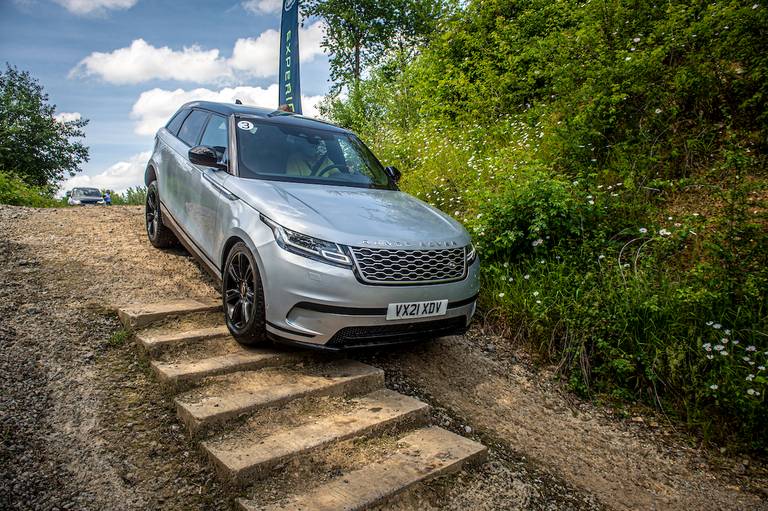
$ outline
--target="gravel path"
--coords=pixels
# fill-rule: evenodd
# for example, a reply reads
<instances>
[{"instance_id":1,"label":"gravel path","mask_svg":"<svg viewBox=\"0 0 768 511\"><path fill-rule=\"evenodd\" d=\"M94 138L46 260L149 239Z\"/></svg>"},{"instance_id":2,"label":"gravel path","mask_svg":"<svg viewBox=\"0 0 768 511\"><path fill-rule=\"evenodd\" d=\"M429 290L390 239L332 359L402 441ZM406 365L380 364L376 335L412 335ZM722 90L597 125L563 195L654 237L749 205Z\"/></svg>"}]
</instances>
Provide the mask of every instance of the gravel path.
<instances>
[{"instance_id":1,"label":"gravel path","mask_svg":"<svg viewBox=\"0 0 768 511\"><path fill-rule=\"evenodd\" d=\"M146 242L140 208L122 207L37 210L0 206L0 502L0 509L230 509L229 497L180 429L170 400L163 394L110 311L114 305L180 298L214 298L218 295L210 279L184 251L156 251ZM485 335L476 327L469 336L403 349L364 353L355 357L386 369L388 387L419 396L433 405L435 422L492 446L491 461L479 469L431 483L387 506L392 509L663 509L767 509L768 479L763 463L707 452L693 447L667 426L623 419L559 392L545 371L535 371L507 340Z\"/></svg>"}]
</instances>

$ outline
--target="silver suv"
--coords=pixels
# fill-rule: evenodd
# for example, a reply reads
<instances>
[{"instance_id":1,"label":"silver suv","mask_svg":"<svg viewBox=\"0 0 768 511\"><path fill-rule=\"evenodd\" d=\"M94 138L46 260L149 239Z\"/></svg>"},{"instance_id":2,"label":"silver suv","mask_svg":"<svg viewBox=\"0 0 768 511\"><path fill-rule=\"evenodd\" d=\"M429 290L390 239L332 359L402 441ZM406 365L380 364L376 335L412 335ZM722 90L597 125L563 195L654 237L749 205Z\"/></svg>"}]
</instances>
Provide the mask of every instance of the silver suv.
<instances>
[{"instance_id":1,"label":"silver suv","mask_svg":"<svg viewBox=\"0 0 768 511\"><path fill-rule=\"evenodd\" d=\"M473 316L479 287L479 262L467 232L456 220L396 188L400 173L393 167L384 168L368 148L353 133L330 124L289 113L229 104L197 102L185 104L157 134L154 150L146 170L146 229L152 245L163 248L179 241L222 283L223 306L229 331L242 344L257 344L272 340L328 349L338 349L400 342L464 332Z\"/></svg>"}]
</instances>

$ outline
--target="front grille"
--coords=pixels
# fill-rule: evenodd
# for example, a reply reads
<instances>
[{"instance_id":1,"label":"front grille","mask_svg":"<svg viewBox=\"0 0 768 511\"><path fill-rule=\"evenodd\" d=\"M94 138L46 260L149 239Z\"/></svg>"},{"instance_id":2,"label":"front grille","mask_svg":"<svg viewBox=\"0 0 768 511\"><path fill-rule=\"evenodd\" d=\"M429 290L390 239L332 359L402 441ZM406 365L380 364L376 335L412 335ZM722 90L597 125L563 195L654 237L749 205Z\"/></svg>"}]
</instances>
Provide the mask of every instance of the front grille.
<instances>
[{"instance_id":1,"label":"front grille","mask_svg":"<svg viewBox=\"0 0 768 511\"><path fill-rule=\"evenodd\" d=\"M465 256L465 247L458 248L427 250L408 250L353 247L351 250L361 278L365 283L394 284L427 283L447 282L463 279L466 271Z\"/></svg>"},{"instance_id":2,"label":"front grille","mask_svg":"<svg viewBox=\"0 0 768 511\"><path fill-rule=\"evenodd\" d=\"M413 323L385 325L347 327L338 331L326 345L328 347L346 348L398 343L411 341L422 338L437 337L462 333L466 330L466 317L462 315L453 318Z\"/></svg>"}]
</instances>

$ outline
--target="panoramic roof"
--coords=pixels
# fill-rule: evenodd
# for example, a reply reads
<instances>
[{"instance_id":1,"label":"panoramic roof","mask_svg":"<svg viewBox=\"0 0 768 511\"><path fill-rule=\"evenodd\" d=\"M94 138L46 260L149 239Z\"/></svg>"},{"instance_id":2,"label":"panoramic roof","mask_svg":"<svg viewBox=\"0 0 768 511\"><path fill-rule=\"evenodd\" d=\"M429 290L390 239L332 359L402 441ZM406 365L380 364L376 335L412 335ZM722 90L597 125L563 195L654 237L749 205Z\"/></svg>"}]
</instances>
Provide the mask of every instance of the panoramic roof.
<instances>
[{"instance_id":1,"label":"panoramic roof","mask_svg":"<svg viewBox=\"0 0 768 511\"><path fill-rule=\"evenodd\" d=\"M225 115L245 115L259 117L269 120L273 122L284 123L287 125L302 126L335 131L346 132L348 131L328 122L307 117L297 114L276 110L266 108L228 103L224 103L203 101L195 101L184 104L181 108L201 108Z\"/></svg>"}]
</instances>

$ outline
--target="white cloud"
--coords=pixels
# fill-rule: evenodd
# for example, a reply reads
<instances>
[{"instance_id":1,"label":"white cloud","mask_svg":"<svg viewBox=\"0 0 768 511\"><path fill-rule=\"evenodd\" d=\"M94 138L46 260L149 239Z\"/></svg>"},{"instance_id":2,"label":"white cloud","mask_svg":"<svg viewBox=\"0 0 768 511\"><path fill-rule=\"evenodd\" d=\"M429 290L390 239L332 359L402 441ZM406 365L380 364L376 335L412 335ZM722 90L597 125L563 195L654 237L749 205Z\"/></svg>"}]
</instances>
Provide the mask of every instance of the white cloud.
<instances>
[{"instance_id":1,"label":"white cloud","mask_svg":"<svg viewBox=\"0 0 768 511\"><path fill-rule=\"evenodd\" d=\"M129 47L117 49L110 53L94 52L79 63L70 73L70 77L79 75L90 76L98 76L108 82L116 84L133 84L153 79L169 79L202 83L207 83L232 77L227 61L219 56L219 49L204 50L197 46L185 47L179 52L168 47L155 47L140 38L133 41Z\"/></svg>"},{"instance_id":2,"label":"white cloud","mask_svg":"<svg viewBox=\"0 0 768 511\"><path fill-rule=\"evenodd\" d=\"M241 38L236 41L230 61L231 67L237 70L242 71L257 77L269 77L278 75L279 33L275 30L270 30L261 33L257 38Z\"/></svg>"},{"instance_id":3,"label":"white cloud","mask_svg":"<svg viewBox=\"0 0 768 511\"><path fill-rule=\"evenodd\" d=\"M70 178L62 183L60 191L61 196L66 191L76 187L94 187L102 189L111 189L118 192L122 192L131 187L140 186L144 186L144 173L151 154L149 151L132 155L128 160L115 163L99 174L91 175L80 174Z\"/></svg>"},{"instance_id":4,"label":"white cloud","mask_svg":"<svg viewBox=\"0 0 768 511\"><path fill-rule=\"evenodd\" d=\"M55 115L54 114L54 119L59 122L63 123L73 121L80 120L82 116L79 112L61 112Z\"/></svg>"},{"instance_id":5,"label":"white cloud","mask_svg":"<svg viewBox=\"0 0 768 511\"><path fill-rule=\"evenodd\" d=\"M109 10L126 9L133 7L139 0L53 0L58 4L62 6L72 13L79 15L89 15L93 14L100 15L105 13Z\"/></svg>"},{"instance_id":6,"label":"white cloud","mask_svg":"<svg viewBox=\"0 0 768 511\"><path fill-rule=\"evenodd\" d=\"M187 91L183 89L167 90L156 88L142 93L132 108L131 117L136 120L135 133L142 135L154 135L157 130L166 124L172 114L184 103L197 100L234 103L235 99L239 99L246 105L276 108L278 97L278 84L272 84L266 88L245 86L215 90L200 88ZM323 96L302 96L303 115L310 117L319 117L317 106Z\"/></svg>"},{"instance_id":7,"label":"white cloud","mask_svg":"<svg viewBox=\"0 0 768 511\"><path fill-rule=\"evenodd\" d=\"M236 41L229 63L234 70L244 71L252 76L263 77L277 76L279 68L279 32L271 29L261 33L257 38L241 38ZM300 28L299 34L300 62L308 62L324 53L320 45L324 32L324 22L316 22L304 28Z\"/></svg>"},{"instance_id":8,"label":"white cloud","mask_svg":"<svg viewBox=\"0 0 768 511\"><path fill-rule=\"evenodd\" d=\"M241 5L245 10L254 14L270 14L279 12L282 7L282 0L249 0L241 2Z\"/></svg>"},{"instance_id":9,"label":"white cloud","mask_svg":"<svg viewBox=\"0 0 768 511\"><path fill-rule=\"evenodd\" d=\"M218 49L205 50L197 46L184 47L181 51L166 47L156 47L141 39L134 40L129 47L120 48L108 53L94 52L82 60L70 72L70 77L83 76L96 76L110 83L119 84L133 84L155 79L184 81L198 83L232 83L240 81L236 76L265 78L278 75L279 33L271 29L263 32L257 38L239 38L235 43L231 58L222 57ZM323 53L320 44L324 31L323 22L316 22L299 30L301 62L308 62Z\"/></svg>"}]
</instances>

